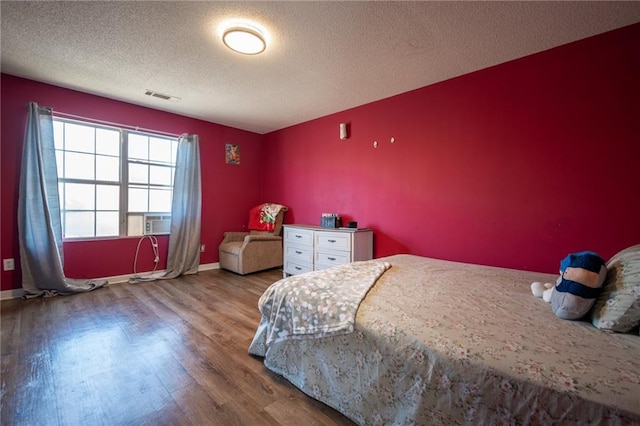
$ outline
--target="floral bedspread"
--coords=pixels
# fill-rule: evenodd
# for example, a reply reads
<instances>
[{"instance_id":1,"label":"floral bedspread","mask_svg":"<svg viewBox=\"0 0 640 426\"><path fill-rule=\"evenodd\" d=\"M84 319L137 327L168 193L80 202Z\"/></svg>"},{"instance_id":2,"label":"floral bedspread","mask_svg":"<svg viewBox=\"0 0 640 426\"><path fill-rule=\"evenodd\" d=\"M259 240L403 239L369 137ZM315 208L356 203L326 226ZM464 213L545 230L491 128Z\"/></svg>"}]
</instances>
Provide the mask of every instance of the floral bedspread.
<instances>
[{"instance_id":1,"label":"floral bedspread","mask_svg":"<svg viewBox=\"0 0 640 426\"><path fill-rule=\"evenodd\" d=\"M270 286L260 298L259 307L262 317L260 327L265 329L265 341L257 341L256 345L264 344L267 348L270 344L287 339L313 338L339 335L353 332L357 310L362 300L371 287L384 272L392 266L387 262L375 261L363 261L337 266L332 268L284 278Z\"/></svg>"},{"instance_id":2,"label":"floral bedspread","mask_svg":"<svg viewBox=\"0 0 640 426\"><path fill-rule=\"evenodd\" d=\"M604 333L587 322L562 320L553 314L549 305L531 294L530 285L534 281L555 282L554 275L450 262L407 255L398 255L376 260L388 262L392 265L369 291L359 307L353 333L312 339L298 339L274 342L268 348L255 342L266 342L265 329L258 327L251 353L264 356L265 365L313 397L336 409L360 425L584 425L640 425L640 336L631 334Z\"/></svg>"}]
</instances>

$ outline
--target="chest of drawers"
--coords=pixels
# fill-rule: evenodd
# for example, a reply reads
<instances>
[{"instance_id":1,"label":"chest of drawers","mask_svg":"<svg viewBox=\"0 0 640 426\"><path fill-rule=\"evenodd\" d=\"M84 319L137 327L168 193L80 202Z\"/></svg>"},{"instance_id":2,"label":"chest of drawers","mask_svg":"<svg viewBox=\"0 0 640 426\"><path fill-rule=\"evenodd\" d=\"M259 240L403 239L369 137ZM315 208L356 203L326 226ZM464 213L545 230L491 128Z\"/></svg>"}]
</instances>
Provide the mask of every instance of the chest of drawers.
<instances>
[{"instance_id":1,"label":"chest of drawers","mask_svg":"<svg viewBox=\"0 0 640 426\"><path fill-rule=\"evenodd\" d=\"M337 265L358 261L373 259L373 232L368 229L333 229L304 225L284 225L283 237L284 245L283 273L284 277L311 271L324 269Z\"/></svg>"}]
</instances>

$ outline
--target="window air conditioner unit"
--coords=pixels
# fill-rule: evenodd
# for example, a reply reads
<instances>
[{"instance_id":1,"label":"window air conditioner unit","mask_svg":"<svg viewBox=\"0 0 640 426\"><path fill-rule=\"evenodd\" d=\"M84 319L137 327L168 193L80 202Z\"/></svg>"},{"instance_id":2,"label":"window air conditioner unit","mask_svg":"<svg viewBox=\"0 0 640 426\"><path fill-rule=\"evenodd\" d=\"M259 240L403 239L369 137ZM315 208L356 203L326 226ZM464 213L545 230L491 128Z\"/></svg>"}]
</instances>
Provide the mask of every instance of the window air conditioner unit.
<instances>
[{"instance_id":1,"label":"window air conditioner unit","mask_svg":"<svg viewBox=\"0 0 640 426\"><path fill-rule=\"evenodd\" d=\"M144 219L144 235L170 234L171 216L163 215L149 215L145 214Z\"/></svg>"}]
</instances>

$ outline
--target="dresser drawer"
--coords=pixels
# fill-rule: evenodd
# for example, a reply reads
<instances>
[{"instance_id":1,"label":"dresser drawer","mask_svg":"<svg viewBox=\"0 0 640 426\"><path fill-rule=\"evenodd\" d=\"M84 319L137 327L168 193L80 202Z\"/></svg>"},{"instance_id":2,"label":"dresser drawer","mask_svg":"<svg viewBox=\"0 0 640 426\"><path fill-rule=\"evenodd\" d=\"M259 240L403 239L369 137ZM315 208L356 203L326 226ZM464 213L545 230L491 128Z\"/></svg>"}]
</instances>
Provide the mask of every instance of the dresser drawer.
<instances>
[{"instance_id":1,"label":"dresser drawer","mask_svg":"<svg viewBox=\"0 0 640 426\"><path fill-rule=\"evenodd\" d=\"M325 228L307 225L283 225L283 239L284 243L283 256L283 277L300 274L312 271L325 269L352 262L372 259L373 251L373 232L368 229L351 229Z\"/></svg>"},{"instance_id":2,"label":"dresser drawer","mask_svg":"<svg viewBox=\"0 0 640 426\"><path fill-rule=\"evenodd\" d=\"M294 259L293 261L285 257L284 261L284 265L283 269L285 274L295 275L304 273L309 272L313 270L312 264L297 263Z\"/></svg>"},{"instance_id":3,"label":"dresser drawer","mask_svg":"<svg viewBox=\"0 0 640 426\"><path fill-rule=\"evenodd\" d=\"M314 234L312 230L285 227L284 232L284 237L285 243L301 245L312 247L313 245L313 236Z\"/></svg>"},{"instance_id":4,"label":"dresser drawer","mask_svg":"<svg viewBox=\"0 0 640 426\"><path fill-rule=\"evenodd\" d=\"M350 262L350 258L349 253L341 252L328 251L318 250L315 256L315 264L322 264L331 266L345 264Z\"/></svg>"},{"instance_id":5,"label":"dresser drawer","mask_svg":"<svg viewBox=\"0 0 640 426\"><path fill-rule=\"evenodd\" d=\"M336 250L350 251L351 247L351 235L346 233L330 232L316 232L316 246L320 248L328 248Z\"/></svg>"},{"instance_id":6,"label":"dresser drawer","mask_svg":"<svg viewBox=\"0 0 640 426\"><path fill-rule=\"evenodd\" d=\"M285 244L285 250L284 257L292 261L311 263L313 260L313 247L309 246L290 244Z\"/></svg>"}]
</instances>

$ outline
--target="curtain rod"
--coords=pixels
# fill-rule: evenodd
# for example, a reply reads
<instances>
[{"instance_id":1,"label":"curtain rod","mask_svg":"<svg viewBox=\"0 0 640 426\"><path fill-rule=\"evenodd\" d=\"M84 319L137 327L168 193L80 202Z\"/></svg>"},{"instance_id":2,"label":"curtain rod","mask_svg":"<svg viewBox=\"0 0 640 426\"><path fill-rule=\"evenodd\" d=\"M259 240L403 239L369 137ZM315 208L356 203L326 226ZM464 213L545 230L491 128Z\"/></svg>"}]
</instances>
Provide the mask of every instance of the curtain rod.
<instances>
[{"instance_id":1,"label":"curtain rod","mask_svg":"<svg viewBox=\"0 0 640 426\"><path fill-rule=\"evenodd\" d=\"M53 115L77 119L91 122L101 124L117 127L125 128L137 131L147 132L151 133L158 134L175 137L177 138L184 134L177 134L150 129L143 128L136 126L112 122L91 118L63 112L57 111L50 107Z\"/></svg>"}]
</instances>

